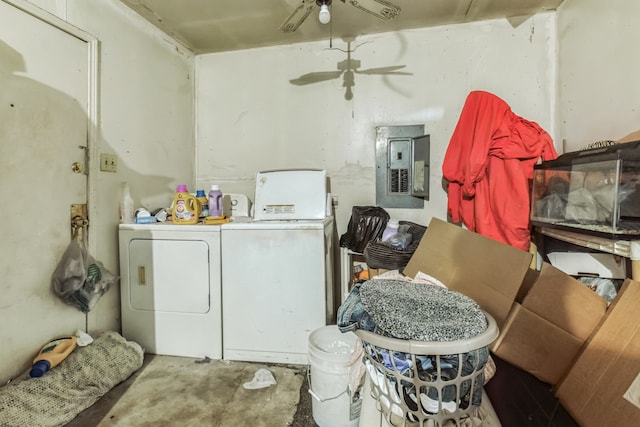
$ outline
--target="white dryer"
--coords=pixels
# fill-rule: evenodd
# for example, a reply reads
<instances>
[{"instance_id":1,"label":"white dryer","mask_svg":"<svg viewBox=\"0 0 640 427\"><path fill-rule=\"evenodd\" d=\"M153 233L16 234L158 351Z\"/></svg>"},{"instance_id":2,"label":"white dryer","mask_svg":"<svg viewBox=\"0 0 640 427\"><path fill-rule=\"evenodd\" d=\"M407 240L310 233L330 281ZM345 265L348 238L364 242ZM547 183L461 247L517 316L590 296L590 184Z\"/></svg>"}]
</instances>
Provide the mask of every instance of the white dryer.
<instances>
[{"instance_id":1,"label":"white dryer","mask_svg":"<svg viewBox=\"0 0 640 427\"><path fill-rule=\"evenodd\" d=\"M120 224L119 229L122 333L125 338L138 342L147 352L155 354L217 359L222 358L221 275L220 266L220 227L212 225L175 225L164 223L149 224Z\"/></svg>"}]
</instances>

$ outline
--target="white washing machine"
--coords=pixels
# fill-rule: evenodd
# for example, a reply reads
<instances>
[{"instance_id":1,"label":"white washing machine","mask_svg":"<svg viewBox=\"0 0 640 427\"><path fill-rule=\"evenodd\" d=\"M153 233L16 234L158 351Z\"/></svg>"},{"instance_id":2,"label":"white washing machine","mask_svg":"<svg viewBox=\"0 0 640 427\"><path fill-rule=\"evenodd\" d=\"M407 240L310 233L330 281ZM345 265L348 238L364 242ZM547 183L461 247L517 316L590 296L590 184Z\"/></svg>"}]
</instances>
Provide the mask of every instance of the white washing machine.
<instances>
[{"instance_id":1,"label":"white washing machine","mask_svg":"<svg viewBox=\"0 0 640 427\"><path fill-rule=\"evenodd\" d=\"M268 170L257 174L256 181L254 219L247 218L222 225L223 341L223 359L279 363L308 364L308 339L311 332L335 320L333 284L333 216L327 210L327 183L326 170Z\"/></svg>"},{"instance_id":2,"label":"white washing machine","mask_svg":"<svg viewBox=\"0 0 640 427\"><path fill-rule=\"evenodd\" d=\"M236 221L222 225L223 341L223 359L260 362L303 364L308 364L308 344L309 334L316 329L336 321L333 288L333 216L318 220L274 221Z\"/></svg>"},{"instance_id":3,"label":"white washing machine","mask_svg":"<svg viewBox=\"0 0 640 427\"><path fill-rule=\"evenodd\" d=\"M138 342L148 353L189 357L222 359L222 328L220 252L221 248L220 227L212 225L176 225L164 223L149 224L119 224L122 333L125 338Z\"/></svg>"}]
</instances>

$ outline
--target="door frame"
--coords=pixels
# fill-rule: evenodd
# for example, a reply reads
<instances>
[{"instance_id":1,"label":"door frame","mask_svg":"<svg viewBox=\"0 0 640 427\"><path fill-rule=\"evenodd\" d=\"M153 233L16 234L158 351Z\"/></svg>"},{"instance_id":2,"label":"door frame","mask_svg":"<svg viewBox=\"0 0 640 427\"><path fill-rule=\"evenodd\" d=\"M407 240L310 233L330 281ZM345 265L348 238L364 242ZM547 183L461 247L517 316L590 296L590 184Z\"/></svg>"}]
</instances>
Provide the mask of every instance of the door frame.
<instances>
[{"instance_id":1,"label":"door frame","mask_svg":"<svg viewBox=\"0 0 640 427\"><path fill-rule=\"evenodd\" d=\"M87 143L85 154L85 172L87 176L87 186L86 191L88 215L89 219L98 217L95 212L97 204L97 196L92 189L97 188L97 182L98 174L94 172L100 169L97 142L99 131L99 62L100 44L98 38L74 26L49 12L44 10L25 0L0 0L43 22L56 28L87 44L88 59L87 124ZM88 243L90 251L95 251L95 244L97 236L97 227L88 226ZM61 7L66 7L65 1Z\"/></svg>"}]
</instances>

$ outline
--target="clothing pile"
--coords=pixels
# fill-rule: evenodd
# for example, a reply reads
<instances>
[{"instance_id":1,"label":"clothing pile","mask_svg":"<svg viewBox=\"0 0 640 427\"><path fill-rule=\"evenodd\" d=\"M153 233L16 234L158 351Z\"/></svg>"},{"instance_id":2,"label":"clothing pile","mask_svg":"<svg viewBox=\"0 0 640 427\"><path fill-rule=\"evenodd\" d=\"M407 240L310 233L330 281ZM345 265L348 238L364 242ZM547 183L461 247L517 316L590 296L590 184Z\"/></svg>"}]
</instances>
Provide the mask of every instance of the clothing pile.
<instances>
[{"instance_id":1,"label":"clothing pile","mask_svg":"<svg viewBox=\"0 0 640 427\"><path fill-rule=\"evenodd\" d=\"M453 222L462 223L470 230L520 249L528 251L530 243L529 214L530 206L530 182L533 177L534 165L540 160L552 160L558 157L551 136L536 123L515 114L507 103L494 94L483 91L472 91L468 95L446 151L442 167L443 176L447 182L448 203L447 212Z\"/></svg>"}]
</instances>

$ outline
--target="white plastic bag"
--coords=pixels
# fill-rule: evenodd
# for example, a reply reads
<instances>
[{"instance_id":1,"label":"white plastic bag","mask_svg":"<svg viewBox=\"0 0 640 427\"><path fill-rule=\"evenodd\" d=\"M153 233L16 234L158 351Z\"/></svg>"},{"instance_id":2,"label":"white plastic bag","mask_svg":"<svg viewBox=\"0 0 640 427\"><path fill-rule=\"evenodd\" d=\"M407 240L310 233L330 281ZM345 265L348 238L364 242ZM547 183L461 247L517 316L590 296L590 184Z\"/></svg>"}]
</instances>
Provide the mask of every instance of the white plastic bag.
<instances>
[{"instance_id":1,"label":"white plastic bag","mask_svg":"<svg viewBox=\"0 0 640 427\"><path fill-rule=\"evenodd\" d=\"M256 389L265 388L276 384L275 379L270 371L264 368L260 368L255 372L254 377L250 382L246 382L242 385L246 389Z\"/></svg>"},{"instance_id":2,"label":"white plastic bag","mask_svg":"<svg viewBox=\"0 0 640 427\"><path fill-rule=\"evenodd\" d=\"M82 312L87 313L94 307L100 297L117 281L118 277L105 268L101 262L94 259L89 252L86 245L85 239L78 239L74 238L67 247L58 265L52 275L52 286L55 293L66 303L74 306Z\"/></svg>"}]
</instances>

